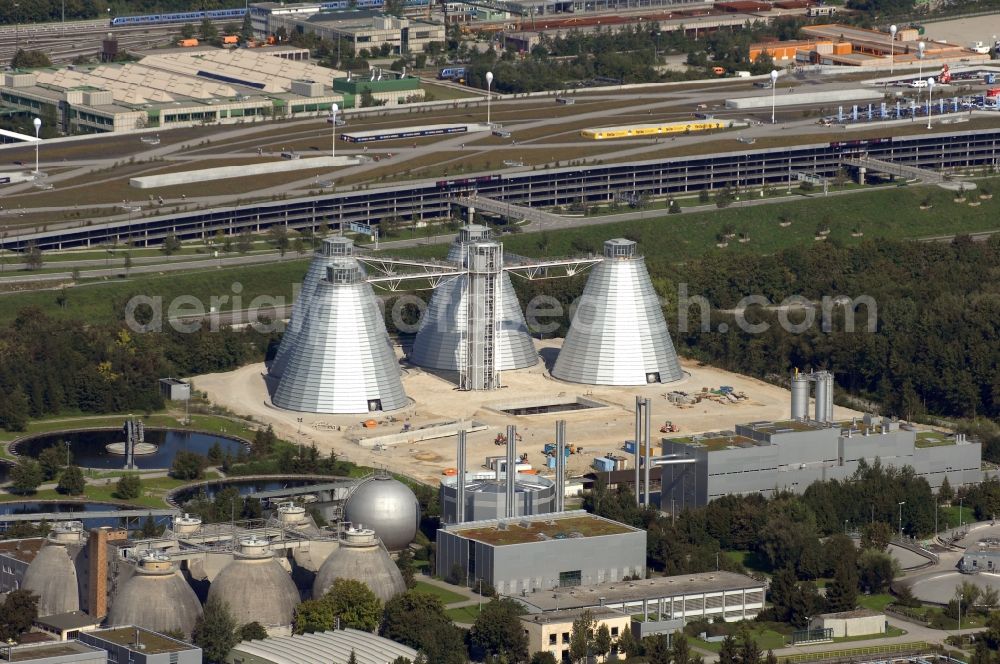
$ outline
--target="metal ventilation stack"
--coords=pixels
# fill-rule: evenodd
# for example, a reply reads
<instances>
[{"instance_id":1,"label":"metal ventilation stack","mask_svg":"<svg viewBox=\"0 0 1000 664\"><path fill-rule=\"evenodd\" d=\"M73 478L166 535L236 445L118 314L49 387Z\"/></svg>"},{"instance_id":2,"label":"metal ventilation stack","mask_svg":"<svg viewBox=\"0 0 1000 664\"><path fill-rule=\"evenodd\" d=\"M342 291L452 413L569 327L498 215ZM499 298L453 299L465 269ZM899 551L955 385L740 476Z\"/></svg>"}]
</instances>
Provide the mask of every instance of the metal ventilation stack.
<instances>
[{"instance_id":1,"label":"metal ventilation stack","mask_svg":"<svg viewBox=\"0 0 1000 664\"><path fill-rule=\"evenodd\" d=\"M302 328L305 310L318 282L325 277L327 269L336 259L352 257L354 252L353 239L338 236L325 239L317 250L303 279L301 289L294 303L289 321L275 355L268 368L269 374L275 377L280 377L287 366L289 350L295 346L297 338Z\"/></svg>"},{"instance_id":2,"label":"metal ventilation stack","mask_svg":"<svg viewBox=\"0 0 1000 664\"><path fill-rule=\"evenodd\" d=\"M326 276L315 284L312 293L303 293L304 302L302 326L287 353L288 359L273 397L273 405L290 410L320 413L362 413L400 409L408 403L401 381L401 374L376 298L357 261L351 258L336 258L326 268Z\"/></svg>"},{"instance_id":3,"label":"metal ventilation stack","mask_svg":"<svg viewBox=\"0 0 1000 664\"><path fill-rule=\"evenodd\" d=\"M500 327L494 339L496 349L493 370L498 371L526 368L537 364L538 358L508 273L502 271L502 245L489 240L490 230L484 226L470 225L462 228L457 239L449 249L448 260L468 266L470 250L480 253L488 248L496 247L497 256L489 276L482 277L463 275L448 282L435 289L410 353L410 360L418 366L447 371L462 372L466 362L466 341L483 338L474 331L470 334L470 318L484 312L472 312L468 298L469 289L483 286L490 278L496 281L488 285L495 294L490 305L500 309ZM472 329L481 318L472 318ZM481 304L479 297L472 299Z\"/></svg>"},{"instance_id":4,"label":"metal ventilation stack","mask_svg":"<svg viewBox=\"0 0 1000 664\"><path fill-rule=\"evenodd\" d=\"M599 385L639 385L653 383L667 383L681 379L682 373L657 296L642 258L636 255L636 243L625 239L613 239L604 243L604 259L594 267L588 280L581 300L552 372L553 377L569 382Z\"/></svg>"}]
</instances>

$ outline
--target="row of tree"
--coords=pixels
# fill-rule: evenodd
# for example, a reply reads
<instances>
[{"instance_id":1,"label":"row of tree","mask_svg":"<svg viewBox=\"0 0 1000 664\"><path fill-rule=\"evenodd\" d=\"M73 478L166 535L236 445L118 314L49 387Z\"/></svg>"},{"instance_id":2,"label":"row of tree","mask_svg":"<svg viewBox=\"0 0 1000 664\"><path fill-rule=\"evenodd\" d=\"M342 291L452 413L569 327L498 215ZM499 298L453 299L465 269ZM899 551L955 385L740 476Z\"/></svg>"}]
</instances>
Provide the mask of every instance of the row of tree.
<instances>
[{"instance_id":1,"label":"row of tree","mask_svg":"<svg viewBox=\"0 0 1000 664\"><path fill-rule=\"evenodd\" d=\"M771 572L775 577L769 595L775 606L773 619L798 624L821 608L844 610L853 608L858 592L885 592L898 571L884 551L901 526L905 535L926 536L933 532L936 503L942 498L934 496L925 480L914 475L912 469L885 467L877 461L870 466L865 463L847 482L814 482L802 496L780 491L768 499L760 495L722 497L703 507L685 510L673 517L663 517L656 510L637 507L633 492L621 486L612 492L599 483L585 498L584 507L594 513L646 529L648 566L669 575L725 569L746 573L745 565L723 554L727 551L743 551L752 570ZM820 597L814 582L822 578L831 579L825 599ZM844 532L860 533L862 546L858 550ZM985 483L995 495L1000 495L1000 482ZM950 494L950 487L944 486L943 493Z\"/></svg>"},{"instance_id":2,"label":"row of tree","mask_svg":"<svg viewBox=\"0 0 1000 664\"><path fill-rule=\"evenodd\" d=\"M251 329L236 331L226 328L213 332L206 328L194 333L180 333L167 326L166 331L135 334L122 323L101 325L82 320L57 319L34 307L22 309L12 322L0 329L1 347L4 360L0 365L0 427L10 431L24 431L28 419L70 410L88 413L154 411L164 407L157 383L158 377L227 370L249 362L261 360L272 339ZM124 316L125 306L133 293L110 303L117 316Z\"/></svg>"}]
</instances>

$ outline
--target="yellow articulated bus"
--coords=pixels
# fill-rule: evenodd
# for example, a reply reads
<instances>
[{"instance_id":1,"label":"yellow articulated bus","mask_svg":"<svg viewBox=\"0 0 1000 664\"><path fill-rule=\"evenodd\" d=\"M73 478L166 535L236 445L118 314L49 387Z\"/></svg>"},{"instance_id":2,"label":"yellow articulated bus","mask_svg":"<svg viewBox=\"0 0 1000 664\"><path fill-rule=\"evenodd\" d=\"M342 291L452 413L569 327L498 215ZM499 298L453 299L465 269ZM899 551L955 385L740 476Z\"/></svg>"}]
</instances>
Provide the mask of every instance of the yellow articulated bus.
<instances>
[{"instance_id":1,"label":"yellow articulated bus","mask_svg":"<svg viewBox=\"0 0 1000 664\"><path fill-rule=\"evenodd\" d=\"M705 131L728 128L730 126L728 121L716 121L687 122L678 122L659 125L646 125L630 127L585 129L581 131L581 136L588 139L599 140L636 137L652 137L670 134Z\"/></svg>"}]
</instances>

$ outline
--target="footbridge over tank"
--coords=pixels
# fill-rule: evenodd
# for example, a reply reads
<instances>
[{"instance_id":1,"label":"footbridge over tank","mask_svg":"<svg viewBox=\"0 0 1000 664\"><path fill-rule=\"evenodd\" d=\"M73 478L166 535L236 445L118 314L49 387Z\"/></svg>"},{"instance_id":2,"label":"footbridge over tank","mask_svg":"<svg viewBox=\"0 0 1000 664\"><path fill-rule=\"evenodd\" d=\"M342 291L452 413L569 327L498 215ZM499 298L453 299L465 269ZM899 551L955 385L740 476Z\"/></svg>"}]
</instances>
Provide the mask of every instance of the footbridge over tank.
<instances>
[{"instance_id":1,"label":"footbridge over tank","mask_svg":"<svg viewBox=\"0 0 1000 664\"><path fill-rule=\"evenodd\" d=\"M465 197L454 198L455 203L472 211L479 210L511 219L519 219L539 223L561 221L563 217L537 209L520 205L500 201L475 194Z\"/></svg>"},{"instance_id":2,"label":"footbridge over tank","mask_svg":"<svg viewBox=\"0 0 1000 664\"><path fill-rule=\"evenodd\" d=\"M869 171L882 173L907 178L914 178L929 184L935 184L944 188L954 190L962 189L967 191L976 189L975 183L962 181L955 181L947 179L944 174L923 168L874 158L866 156L851 158L846 158L842 160L843 165L851 167L857 170L859 174L859 182L864 184L864 174Z\"/></svg>"}]
</instances>

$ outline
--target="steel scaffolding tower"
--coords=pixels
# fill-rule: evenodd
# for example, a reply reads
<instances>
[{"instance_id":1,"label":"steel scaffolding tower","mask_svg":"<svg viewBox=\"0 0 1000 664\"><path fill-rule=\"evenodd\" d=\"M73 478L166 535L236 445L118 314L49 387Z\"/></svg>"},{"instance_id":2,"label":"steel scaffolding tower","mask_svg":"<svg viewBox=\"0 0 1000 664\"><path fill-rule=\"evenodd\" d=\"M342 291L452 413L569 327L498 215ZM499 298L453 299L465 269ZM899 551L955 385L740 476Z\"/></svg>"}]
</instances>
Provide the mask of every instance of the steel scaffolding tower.
<instances>
[{"instance_id":1,"label":"steel scaffolding tower","mask_svg":"<svg viewBox=\"0 0 1000 664\"><path fill-rule=\"evenodd\" d=\"M503 249L501 243L491 242L468 244L466 262L468 272L466 306L466 324L463 342L466 361L461 364L459 387L464 390L491 390L500 388L499 351L499 337L502 320L502 299Z\"/></svg>"}]
</instances>

